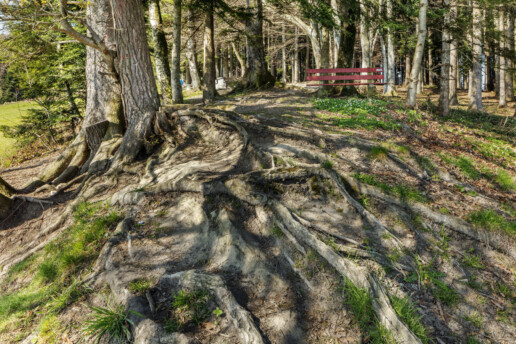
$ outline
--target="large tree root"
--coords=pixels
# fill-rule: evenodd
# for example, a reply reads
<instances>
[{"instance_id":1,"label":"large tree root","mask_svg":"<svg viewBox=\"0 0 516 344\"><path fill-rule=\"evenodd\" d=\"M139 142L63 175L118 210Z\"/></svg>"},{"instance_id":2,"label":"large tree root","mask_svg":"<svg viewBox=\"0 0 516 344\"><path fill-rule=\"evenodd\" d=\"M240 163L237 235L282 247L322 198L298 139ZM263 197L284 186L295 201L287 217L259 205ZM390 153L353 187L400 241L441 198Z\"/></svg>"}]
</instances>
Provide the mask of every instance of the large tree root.
<instances>
[{"instance_id":1,"label":"large tree root","mask_svg":"<svg viewBox=\"0 0 516 344\"><path fill-rule=\"evenodd\" d=\"M381 324L391 331L399 342L409 344L421 342L397 316L391 305L387 294L376 277L370 273L367 268L358 266L350 260L340 256L306 229L306 228L293 218L291 212L284 206L280 203L274 200L269 200L268 204L273 209L275 213L288 229L297 239L313 249L320 255L344 277L348 279L358 286L369 291L373 300L373 307Z\"/></svg>"}]
</instances>

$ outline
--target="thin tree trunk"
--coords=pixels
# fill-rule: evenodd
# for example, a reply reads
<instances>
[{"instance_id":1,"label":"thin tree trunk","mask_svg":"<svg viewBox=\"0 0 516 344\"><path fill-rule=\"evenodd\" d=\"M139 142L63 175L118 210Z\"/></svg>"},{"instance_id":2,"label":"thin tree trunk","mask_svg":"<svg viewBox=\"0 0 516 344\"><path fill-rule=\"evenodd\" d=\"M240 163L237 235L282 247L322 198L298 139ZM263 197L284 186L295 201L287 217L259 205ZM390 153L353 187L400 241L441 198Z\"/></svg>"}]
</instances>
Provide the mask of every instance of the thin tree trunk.
<instances>
[{"instance_id":1,"label":"thin tree trunk","mask_svg":"<svg viewBox=\"0 0 516 344\"><path fill-rule=\"evenodd\" d=\"M470 109L479 111L483 111L482 98L482 68L481 64L482 54L482 43L481 39L482 27L482 14L480 9L480 5L478 1L473 1L473 15L472 38L473 64L472 73L470 73L471 100Z\"/></svg>"},{"instance_id":2,"label":"thin tree trunk","mask_svg":"<svg viewBox=\"0 0 516 344\"><path fill-rule=\"evenodd\" d=\"M182 4L182 0L174 0L173 5L173 35L172 58L171 76L172 80L172 102L175 104L183 104L183 97L180 73L181 55L180 56L181 48L181 20Z\"/></svg>"},{"instance_id":3,"label":"thin tree trunk","mask_svg":"<svg viewBox=\"0 0 516 344\"><path fill-rule=\"evenodd\" d=\"M233 48L231 44L229 45L228 46L228 76L230 79L233 78L234 74L234 65L233 52Z\"/></svg>"},{"instance_id":4,"label":"thin tree trunk","mask_svg":"<svg viewBox=\"0 0 516 344\"><path fill-rule=\"evenodd\" d=\"M166 38L163 29L163 25L160 7L159 0L150 0L148 5L149 15L149 19L152 31L152 37L154 52L154 57L156 69L156 73L162 96L166 103L171 100L170 90L171 80L171 72L168 58L169 54Z\"/></svg>"},{"instance_id":5,"label":"thin tree trunk","mask_svg":"<svg viewBox=\"0 0 516 344\"><path fill-rule=\"evenodd\" d=\"M439 115L445 117L449 116L450 94L449 95L450 77L450 12L445 12L442 33L442 42L441 65L440 86L439 109ZM444 0L445 11L446 10L450 8L450 0Z\"/></svg>"},{"instance_id":6,"label":"thin tree trunk","mask_svg":"<svg viewBox=\"0 0 516 344\"><path fill-rule=\"evenodd\" d=\"M191 86L193 90L199 90L201 87L201 81L200 74L198 66L196 48L196 44L194 36L194 27L195 29L194 17L192 9L188 6L187 13L187 28L186 51L186 55L188 62L188 68L191 76L192 82Z\"/></svg>"},{"instance_id":7,"label":"thin tree trunk","mask_svg":"<svg viewBox=\"0 0 516 344\"><path fill-rule=\"evenodd\" d=\"M405 65L404 78L403 85L406 87L408 87L410 78L411 66L411 61L410 56L408 52L406 52L405 59Z\"/></svg>"},{"instance_id":8,"label":"thin tree trunk","mask_svg":"<svg viewBox=\"0 0 516 344\"><path fill-rule=\"evenodd\" d=\"M395 87L395 62L394 39L392 30L389 26L387 29L387 65L383 68L387 67L387 83L386 88L385 95L390 96L396 96L397 94ZM387 18L392 20L392 0L387 0Z\"/></svg>"},{"instance_id":9,"label":"thin tree trunk","mask_svg":"<svg viewBox=\"0 0 516 344\"><path fill-rule=\"evenodd\" d=\"M361 59L361 68L371 68L371 42L370 31L367 25L369 20L368 15L369 12L364 0L360 0L360 37L362 54ZM374 85L368 85L367 90L369 92L374 92ZM366 75L369 73L361 73Z\"/></svg>"},{"instance_id":10,"label":"thin tree trunk","mask_svg":"<svg viewBox=\"0 0 516 344\"><path fill-rule=\"evenodd\" d=\"M449 74L450 78L449 83L450 105L459 105L457 94L457 66L458 50L458 46L457 39L450 33L450 69ZM458 9L457 4L457 0L451 0L450 7L450 23L455 26L457 21L457 13Z\"/></svg>"},{"instance_id":11,"label":"thin tree trunk","mask_svg":"<svg viewBox=\"0 0 516 344\"><path fill-rule=\"evenodd\" d=\"M294 49L293 53L294 59L292 77L292 81L293 83L297 83L301 80L299 78L300 76L300 68L299 47L299 34L298 32L299 30L297 26L295 28Z\"/></svg>"},{"instance_id":12,"label":"thin tree trunk","mask_svg":"<svg viewBox=\"0 0 516 344\"><path fill-rule=\"evenodd\" d=\"M242 78L245 74L246 70L246 65L239 51L234 42L232 42L232 46L235 53L235 55L241 67L241 74Z\"/></svg>"},{"instance_id":13,"label":"thin tree trunk","mask_svg":"<svg viewBox=\"0 0 516 344\"><path fill-rule=\"evenodd\" d=\"M127 129L122 143L115 158L119 159L119 163L130 162L137 156L151 132L153 117L159 107L159 98L147 41L144 19L141 2L137 0L111 0L116 37L118 70L120 71L123 104L127 125Z\"/></svg>"},{"instance_id":14,"label":"thin tree trunk","mask_svg":"<svg viewBox=\"0 0 516 344\"><path fill-rule=\"evenodd\" d=\"M515 25L513 9L509 8L506 13L507 21L507 29L505 33L507 37L506 43L506 48L511 55L514 54L515 45L514 32L514 23ZM506 95L508 101L515 101L514 90L514 61L510 58L506 58L506 65L507 69L506 74Z\"/></svg>"},{"instance_id":15,"label":"thin tree trunk","mask_svg":"<svg viewBox=\"0 0 516 344\"><path fill-rule=\"evenodd\" d=\"M287 63L286 44L286 37L285 24L283 24L282 27L282 50L281 48L282 56L282 82L286 84L287 82Z\"/></svg>"},{"instance_id":16,"label":"thin tree trunk","mask_svg":"<svg viewBox=\"0 0 516 344\"><path fill-rule=\"evenodd\" d=\"M406 105L412 108L415 106L416 99L417 85L419 77L420 70L424 52L424 48L426 37L426 17L428 5L428 0L420 0L419 22L418 25L418 38L413 60L408 89L407 94Z\"/></svg>"},{"instance_id":17,"label":"thin tree trunk","mask_svg":"<svg viewBox=\"0 0 516 344\"><path fill-rule=\"evenodd\" d=\"M433 61L433 49L431 39L431 33L429 28L428 30L428 38L429 42L428 47L428 84L431 86L435 85L434 84L434 80Z\"/></svg>"},{"instance_id":18,"label":"thin tree trunk","mask_svg":"<svg viewBox=\"0 0 516 344\"><path fill-rule=\"evenodd\" d=\"M214 8L214 4L213 0L209 0L209 9L204 14L204 61L203 94L203 102L209 102L214 100L216 95L215 82L216 76L214 34L214 16L213 12Z\"/></svg>"},{"instance_id":19,"label":"thin tree trunk","mask_svg":"<svg viewBox=\"0 0 516 344\"><path fill-rule=\"evenodd\" d=\"M506 98L506 85L505 81L506 63L506 59L504 55L505 53L505 19L504 10L500 8L499 13L499 26L498 28L502 35L501 36L499 44L500 53L499 82L500 86L499 87L499 107L507 107Z\"/></svg>"},{"instance_id":20,"label":"thin tree trunk","mask_svg":"<svg viewBox=\"0 0 516 344\"><path fill-rule=\"evenodd\" d=\"M221 55L222 63L221 61L222 67L222 76L226 79L230 78L229 77L229 72L228 53L227 45L223 44L221 46Z\"/></svg>"}]
</instances>

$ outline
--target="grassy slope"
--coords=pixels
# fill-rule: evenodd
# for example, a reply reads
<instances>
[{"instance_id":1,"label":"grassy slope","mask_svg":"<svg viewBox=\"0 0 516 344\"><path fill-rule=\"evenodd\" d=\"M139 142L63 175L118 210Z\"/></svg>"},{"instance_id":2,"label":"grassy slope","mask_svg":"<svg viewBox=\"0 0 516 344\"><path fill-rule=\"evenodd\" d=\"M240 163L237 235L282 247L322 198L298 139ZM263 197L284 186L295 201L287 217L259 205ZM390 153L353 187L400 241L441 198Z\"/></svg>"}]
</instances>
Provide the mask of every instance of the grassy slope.
<instances>
[{"instance_id":1,"label":"grassy slope","mask_svg":"<svg viewBox=\"0 0 516 344\"><path fill-rule=\"evenodd\" d=\"M11 126L20 123L22 116L27 113L28 110L37 106L36 103L28 101L19 102L0 105L0 126L3 125ZM2 133L0 133L0 160L11 153L16 140L4 137Z\"/></svg>"}]
</instances>

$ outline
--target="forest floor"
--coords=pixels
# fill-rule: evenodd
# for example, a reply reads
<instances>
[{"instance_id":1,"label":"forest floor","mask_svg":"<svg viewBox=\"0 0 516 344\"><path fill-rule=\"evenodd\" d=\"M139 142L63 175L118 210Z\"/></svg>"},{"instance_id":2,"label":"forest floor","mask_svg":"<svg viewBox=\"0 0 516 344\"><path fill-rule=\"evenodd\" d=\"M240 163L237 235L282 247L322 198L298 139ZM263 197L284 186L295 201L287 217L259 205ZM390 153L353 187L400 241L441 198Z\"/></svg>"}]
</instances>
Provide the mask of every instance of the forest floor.
<instances>
[{"instance_id":1,"label":"forest floor","mask_svg":"<svg viewBox=\"0 0 516 344\"><path fill-rule=\"evenodd\" d=\"M93 178L78 199L74 188L50 197L43 193L32 195L50 200L52 204L17 201L16 212L0 224L0 343L87 343L91 341L81 330L96 314L89 305L115 309L120 303L144 316L128 315L135 325L133 337L137 343L381 343L408 342L391 330L378 303L379 298L372 297L365 286L379 280L396 315L422 343L514 343L516 339L516 122L513 103L496 114L493 101L486 93L487 114L465 111L465 94L459 94L462 106L455 108L447 119L434 114L437 95L430 90L420 97L416 111L404 108L402 96L393 98L317 98L314 92L301 87L225 95L209 106L197 108L198 98L187 99L190 104L169 110L181 118L183 139L159 145L152 154L121 173ZM1 175L17 187L51 162L51 156L24 164Z\"/></svg>"}]
</instances>

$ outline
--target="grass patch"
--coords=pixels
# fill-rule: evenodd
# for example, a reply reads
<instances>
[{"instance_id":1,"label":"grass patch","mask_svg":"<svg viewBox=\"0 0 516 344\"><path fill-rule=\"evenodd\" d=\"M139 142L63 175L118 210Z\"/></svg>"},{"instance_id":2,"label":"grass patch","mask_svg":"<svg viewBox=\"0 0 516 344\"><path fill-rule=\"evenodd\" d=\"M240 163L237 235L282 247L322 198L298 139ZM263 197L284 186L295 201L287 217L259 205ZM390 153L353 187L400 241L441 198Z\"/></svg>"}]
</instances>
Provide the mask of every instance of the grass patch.
<instances>
[{"instance_id":1,"label":"grass patch","mask_svg":"<svg viewBox=\"0 0 516 344\"><path fill-rule=\"evenodd\" d=\"M505 191L516 190L516 183L511 175L504 170L499 169L497 176L495 180L498 185Z\"/></svg>"},{"instance_id":2,"label":"grass patch","mask_svg":"<svg viewBox=\"0 0 516 344\"><path fill-rule=\"evenodd\" d=\"M27 114L30 109L38 108L38 104L36 102L26 101L19 101L21 102L9 103L0 105L0 126L6 126L10 127L22 123L22 117ZM10 158L16 151L15 145L17 140L13 138L7 138L0 130L0 162L4 167L8 167Z\"/></svg>"},{"instance_id":3,"label":"grass patch","mask_svg":"<svg viewBox=\"0 0 516 344\"><path fill-rule=\"evenodd\" d=\"M360 288L352 283L349 279L345 279L341 284L338 290L345 294L345 304L350 310L355 321L365 333L367 333L370 337L369 343L382 343L395 344L396 342L392 333L382 326L375 315L372 303L372 298L367 290Z\"/></svg>"},{"instance_id":4,"label":"grass patch","mask_svg":"<svg viewBox=\"0 0 516 344\"><path fill-rule=\"evenodd\" d=\"M129 283L129 291L137 295L142 295L146 293L151 287L152 285L152 281L142 278L133 281Z\"/></svg>"},{"instance_id":5,"label":"grass patch","mask_svg":"<svg viewBox=\"0 0 516 344\"><path fill-rule=\"evenodd\" d=\"M107 338L109 342L121 343L130 342L131 336L130 325L134 325L132 321L127 317L132 314L143 316L136 312L132 311L126 311L123 305L108 304L108 308L96 307L90 307L92 310L92 318L86 321L83 331L88 335L93 336L98 342L103 338Z\"/></svg>"},{"instance_id":6,"label":"grass patch","mask_svg":"<svg viewBox=\"0 0 516 344\"><path fill-rule=\"evenodd\" d=\"M174 297L172 304L171 314L170 318L165 321L164 327L167 332L175 332L179 331L183 332L201 324L209 317L213 310L210 308L210 304L212 297L207 290L196 290L192 291L184 290L180 290Z\"/></svg>"},{"instance_id":7,"label":"grass patch","mask_svg":"<svg viewBox=\"0 0 516 344\"><path fill-rule=\"evenodd\" d=\"M357 173L352 176L360 181L360 182L380 188L385 193L398 197L401 201L405 202L409 201L428 202L427 197L421 192L411 187L400 184L395 185L391 186L383 182L378 181L375 176L363 173Z\"/></svg>"},{"instance_id":8,"label":"grass patch","mask_svg":"<svg viewBox=\"0 0 516 344\"><path fill-rule=\"evenodd\" d=\"M317 115L318 118L329 121L334 125L343 128L362 128L368 130L382 129L390 131L400 129L402 126L387 114L387 101L371 98L367 99L357 98L314 98L313 103L315 109L330 111L340 115L336 116Z\"/></svg>"},{"instance_id":9,"label":"grass patch","mask_svg":"<svg viewBox=\"0 0 516 344\"><path fill-rule=\"evenodd\" d=\"M391 303L395 311L400 318L419 339L425 344L430 341L428 330L421 322L422 316L418 314L416 307L413 303L408 297L400 298L393 296L391 299Z\"/></svg>"},{"instance_id":10,"label":"grass patch","mask_svg":"<svg viewBox=\"0 0 516 344\"><path fill-rule=\"evenodd\" d=\"M333 164L334 165L332 161L328 160L327 160L322 163L321 162L321 167L325 169L329 169L333 168Z\"/></svg>"},{"instance_id":11,"label":"grass patch","mask_svg":"<svg viewBox=\"0 0 516 344\"><path fill-rule=\"evenodd\" d=\"M471 212L466 219L475 226L494 231L501 231L511 235L516 235L516 221L512 220L508 220L491 209L490 209Z\"/></svg>"},{"instance_id":12,"label":"grass patch","mask_svg":"<svg viewBox=\"0 0 516 344\"><path fill-rule=\"evenodd\" d=\"M74 213L74 223L64 231L60 237L46 246L42 251L13 266L9 272L9 281L32 273L34 277L28 283L15 290L5 290L0 297L0 332L13 331L24 331L33 327L42 320L42 314L55 315L90 291L78 282L81 272L93 264L110 231L121 218L116 212L106 213L107 205L84 203L77 207Z\"/></svg>"},{"instance_id":13,"label":"grass patch","mask_svg":"<svg viewBox=\"0 0 516 344\"><path fill-rule=\"evenodd\" d=\"M369 151L368 155L367 155L369 159L374 160L383 160L387 158L389 151L385 147L381 146L375 146Z\"/></svg>"}]
</instances>

